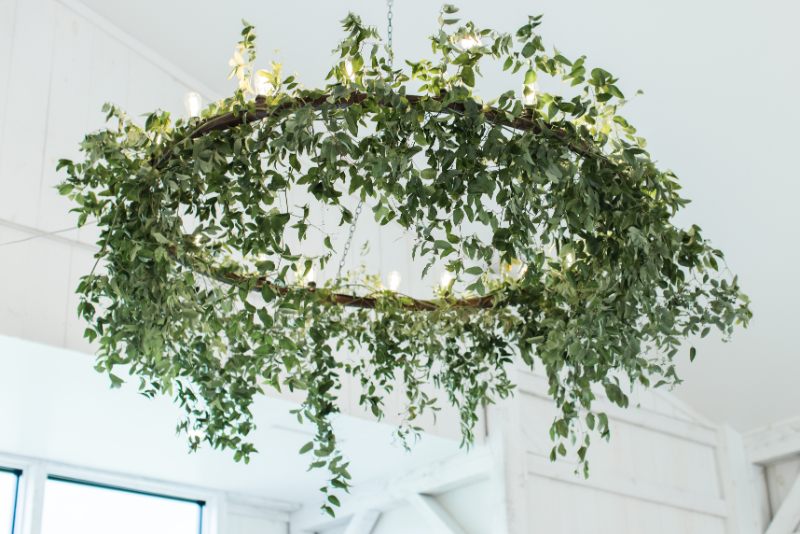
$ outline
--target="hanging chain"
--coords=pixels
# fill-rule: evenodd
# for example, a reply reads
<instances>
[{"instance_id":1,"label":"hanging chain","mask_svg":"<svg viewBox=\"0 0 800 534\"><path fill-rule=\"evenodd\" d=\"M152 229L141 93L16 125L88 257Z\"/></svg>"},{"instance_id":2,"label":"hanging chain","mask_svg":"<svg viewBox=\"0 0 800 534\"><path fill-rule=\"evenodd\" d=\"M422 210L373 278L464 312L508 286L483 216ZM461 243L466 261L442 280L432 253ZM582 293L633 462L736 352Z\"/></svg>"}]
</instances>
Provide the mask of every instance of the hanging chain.
<instances>
[{"instance_id":1,"label":"hanging chain","mask_svg":"<svg viewBox=\"0 0 800 534\"><path fill-rule=\"evenodd\" d=\"M387 32L388 38L388 47L390 55L389 60L390 67L393 67L393 23L392 25L393 14L392 10L393 4L393 0L387 0L388 14L387 13L388 24L388 28Z\"/></svg>"},{"instance_id":2,"label":"hanging chain","mask_svg":"<svg viewBox=\"0 0 800 534\"><path fill-rule=\"evenodd\" d=\"M348 238L345 244L340 262L339 262L337 274L337 283L341 278L341 274L344 267L347 255L351 246L357 221L362 210L363 205L363 201L360 200L354 214L353 220L350 227ZM388 14L387 13L388 25L388 38L389 60L390 67L393 67L393 23L392 25L393 14L392 10L393 4L393 0L387 0Z\"/></svg>"}]
</instances>

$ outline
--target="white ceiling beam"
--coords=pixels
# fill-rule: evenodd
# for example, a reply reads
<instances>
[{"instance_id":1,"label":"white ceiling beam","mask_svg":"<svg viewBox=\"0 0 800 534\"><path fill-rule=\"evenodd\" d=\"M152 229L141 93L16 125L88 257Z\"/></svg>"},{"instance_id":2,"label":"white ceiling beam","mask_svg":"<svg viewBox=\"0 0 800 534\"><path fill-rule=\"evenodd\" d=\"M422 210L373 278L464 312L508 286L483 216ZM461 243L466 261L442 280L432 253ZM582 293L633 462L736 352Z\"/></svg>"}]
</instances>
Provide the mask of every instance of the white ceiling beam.
<instances>
[{"instance_id":1,"label":"white ceiling beam","mask_svg":"<svg viewBox=\"0 0 800 534\"><path fill-rule=\"evenodd\" d=\"M412 506L426 521L436 534L466 534L463 530L443 507L432 497L428 495L415 493L407 495L407 500Z\"/></svg>"},{"instance_id":2,"label":"white ceiling beam","mask_svg":"<svg viewBox=\"0 0 800 534\"><path fill-rule=\"evenodd\" d=\"M359 485L355 490L353 495L342 498L342 506L336 509L336 519L320 511L319 503L307 505L292 514L291 523L292 533L316 532L345 525L349 518L360 512L369 510L386 511L402 504L408 495L415 493L434 494L441 493L488 478L492 460L488 446L472 450L469 454L462 453L439 462L435 462L411 471L408 475L371 486Z\"/></svg>"},{"instance_id":3,"label":"white ceiling beam","mask_svg":"<svg viewBox=\"0 0 800 534\"><path fill-rule=\"evenodd\" d=\"M371 534L382 512L375 510L364 510L354 514L345 530L344 534Z\"/></svg>"},{"instance_id":4,"label":"white ceiling beam","mask_svg":"<svg viewBox=\"0 0 800 534\"><path fill-rule=\"evenodd\" d=\"M786 498L783 502L780 508L773 518L765 534L789 534L793 533L800 522L800 476L795 481Z\"/></svg>"},{"instance_id":5,"label":"white ceiling beam","mask_svg":"<svg viewBox=\"0 0 800 534\"><path fill-rule=\"evenodd\" d=\"M743 437L749 462L763 465L800 453L800 419L794 419L748 433Z\"/></svg>"}]
</instances>

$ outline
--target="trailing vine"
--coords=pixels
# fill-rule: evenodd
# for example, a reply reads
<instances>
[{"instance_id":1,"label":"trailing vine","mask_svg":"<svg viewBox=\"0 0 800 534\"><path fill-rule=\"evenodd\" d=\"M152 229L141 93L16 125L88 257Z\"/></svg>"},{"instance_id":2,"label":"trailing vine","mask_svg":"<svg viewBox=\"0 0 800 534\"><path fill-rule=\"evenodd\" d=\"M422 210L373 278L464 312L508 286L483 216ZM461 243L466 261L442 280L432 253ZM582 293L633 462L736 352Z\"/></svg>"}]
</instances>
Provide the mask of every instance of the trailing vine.
<instances>
[{"instance_id":1,"label":"trailing vine","mask_svg":"<svg viewBox=\"0 0 800 534\"><path fill-rule=\"evenodd\" d=\"M264 388L304 390L307 398L294 414L317 425L316 437L299 452L313 454L312 467L330 470L327 511L340 504L335 490L348 490L350 476L330 421L338 411L343 372L360 381L362 405L382 418L386 393L401 387L407 400L400 436L418 432L413 420L439 403L423 387L433 382L460 411L464 442L471 443L478 408L512 394L506 368L515 357L545 370L560 416L552 423L553 459L574 447L588 476L586 453L592 431L609 438L608 417L592 411L595 384L621 408L629 402L619 378L648 387L679 384L673 360L686 338L718 328L725 338L751 318L747 298L720 263L724 255L701 237L700 228L678 229L670 220L686 203L674 174L657 169L636 131L617 111L627 102L612 73L545 51L534 16L514 36L466 24L456 29L455 7L445 5L431 41L434 59L409 63L410 73L393 67L376 31L351 14L342 21L346 33L324 89L307 89L293 75L283 79L279 63L256 73L255 28L246 24L231 64L240 84L233 96L207 106L200 117L173 120L167 112L154 112L141 127L116 107L107 105L109 127L84 137L85 162L60 161L69 175L59 190L78 203L79 226L93 217L102 229L97 270L81 279L79 314L89 323L85 336L99 344L96 369L120 386L119 368L138 378L144 395L170 394L186 409L178 429L187 433L192 450L203 444L235 451L235 459L247 461L256 448L246 438L255 425L250 408ZM383 288L378 277L354 272L316 287L301 282L311 268L323 268L335 251L329 235L322 255L308 258L287 236L302 244L308 237L311 213L325 205L339 210L341 226L354 220L341 199L352 194L371 206L377 223L395 222L414 235L414 254L444 267L454 280L424 302ZM522 92L511 90L486 103L473 93L482 60L500 60ZM579 90L574 98L538 92L535 81L543 73ZM283 198L290 188L305 188L318 203L292 209ZM268 91L254 99L256 76ZM495 266L519 265L517 277Z\"/></svg>"}]
</instances>

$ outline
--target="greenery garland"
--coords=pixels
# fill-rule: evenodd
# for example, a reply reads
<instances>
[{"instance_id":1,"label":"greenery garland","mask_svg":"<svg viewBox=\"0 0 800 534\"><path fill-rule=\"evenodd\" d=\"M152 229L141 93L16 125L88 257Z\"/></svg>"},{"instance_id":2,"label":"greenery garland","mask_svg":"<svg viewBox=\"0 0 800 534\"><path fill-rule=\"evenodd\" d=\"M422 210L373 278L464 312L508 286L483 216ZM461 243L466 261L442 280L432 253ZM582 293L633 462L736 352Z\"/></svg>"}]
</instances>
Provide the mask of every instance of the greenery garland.
<instances>
[{"instance_id":1,"label":"greenery garland","mask_svg":"<svg viewBox=\"0 0 800 534\"><path fill-rule=\"evenodd\" d=\"M588 476L587 450L590 430L609 437L608 418L592 411L595 383L621 408L629 405L619 377L647 386L679 383L673 362L682 340L716 326L728 338L735 322L746 325L752 315L736 281L718 272L722 253L709 245L694 225L687 232L671 225L671 217L686 204L674 174L657 170L635 129L616 112L626 101L613 76L603 69L586 70L585 56L571 62L556 50L550 57L535 32L541 17L532 17L516 34L522 50L512 51L513 36L467 24L448 34L455 7L444 5L431 46L436 59L410 63L411 76L391 67L376 30L351 13L342 23L348 34L335 51L340 55L323 90L305 88L294 77L282 78L278 64L256 74L269 82L270 94L254 99L255 28L246 24L231 65L241 84L233 96L209 106L199 118L171 120L167 112L152 113L141 128L113 105L103 108L117 125L84 137L85 162L60 161L70 174L59 190L78 203L79 226L96 217L102 229L98 259L103 268L81 279L79 312L89 324L85 336L99 343L97 368L119 387L118 366L140 379L142 393L172 395L187 411L178 428L187 432L193 451L204 441L216 448L234 448L237 462L256 451L246 437L255 425L249 408L265 387L305 390L307 397L295 414L316 424L317 436L300 451L314 453L313 468L329 468L328 502L340 504L333 488L348 489L350 476L329 420L337 411L342 372L357 378L363 389L359 402L381 418L386 393L401 386L407 402L400 436L415 432L414 419L437 404L422 388L432 381L460 411L465 443L471 443L477 408L509 395L513 387L504 370L516 355L545 369L560 416L552 423L553 459L573 445ZM464 295L455 296L452 283L430 301L418 301L382 288L379 277L353 273L319 287L290 282L289 272L300 281L315 262L324 267L334 252L329 236L325 255L308 259L286 242L290 232L305 241L314 205L293 212L281 198L292 187L305 187L319 204L339 208L342 226L353 222L353 214L339 202L347 193L369 203L379 223L394 221L415 234L415 255L444 264L455 280L469 283ZM524 82L522 99L512 90L485 104L471 91L482 59L498 59ZM537 92L534 83L541 72L582 90L573 99ZM524 266L516 278L490 268L498 264ZM406 93L412 80L419 80L418 97Z\"/></svg>"}]
</instances>

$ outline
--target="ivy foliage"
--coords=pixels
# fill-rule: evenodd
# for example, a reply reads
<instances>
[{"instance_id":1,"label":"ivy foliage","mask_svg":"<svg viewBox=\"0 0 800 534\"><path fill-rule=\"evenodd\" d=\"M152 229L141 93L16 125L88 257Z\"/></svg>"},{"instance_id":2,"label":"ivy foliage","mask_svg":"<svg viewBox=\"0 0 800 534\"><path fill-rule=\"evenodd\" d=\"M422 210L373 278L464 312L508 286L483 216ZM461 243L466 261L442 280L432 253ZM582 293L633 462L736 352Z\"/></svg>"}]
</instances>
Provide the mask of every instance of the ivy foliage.
<instances>
[{"instance_id":1,"label":"ivy foliage","mask_svg":"<svg viewBox=\"0 0 800 534\"><path fill-rule=\"evenodd\" d=\"M348 490L350 476L330 421L338 409L343 373L355 377L363 389L359 402L381 418L387 392L401 386L407 403L400 435L415 433L414 418L438 405L423 386L433 382L460 411L465 443L470 442L478 408L512 393L506 369L515 357L545 370L560 416L552 423L553 459L573 446L584 465L590 430L609 437L607 416L592 411L595 385L622 408L629 404L620 376L647 387L679 384L673 361L683 340L716 326L726 339L738 322L746 325L752 314L736 280L720 267L723 255L702 238L697 225L683 231L670 221L685 204L676 176L656 168L635 128L616 112L626 101L612 73L546 50L535 31L542 17L533 17L513 35L459 24L446 4L431 42L433 57L394 70L376 31L351 14L342 21L346 32L325 89L308 89L293 77L281 78L280 65L255 73L255 29L246 24L231 64L240 84L232 97L212 104L198 118L172 120L167 112L154 112L141 127L117 108L107 105L109 127L84 138L85 162L60 161L69 175L59 190L76 202L81 225L92 218L102 227L97 269L81 280L79 313L88 323L86 336L99 344L96 368L120 386L119 368L140 379L142 394L173 396L187 411L178 429L187 432L192 450L204 443L233 450L237 461L257 452L246 437L255 426L250 408L264 388L304 390L307 397L295 414L316 424L317 436L299 452L313 454L312 467L330 470L327 511L339 504L336 489ZM394 221L415 235L415 255L442 264L467 291L455 295L452 283L424 304L381 287L378 277L352 273L316 288L297 283L315 263L323 267L335 252L328 236L325 253L312 259L288 243L290 233L301 243L307 238L310 213L324 205L338 209L344 226L355 218L341 200L354 194L371 207L378 224ZM484 60L500 60L517 88L485 103L472 92ZM555 77L580 92L573 99L537 91L535 83L540 74ZM317 203L293 209L282 199L289 188L307 189ZM256 75L268 81L268 95L253 99ZM521 265L518 277L491 268L498 265Z\"/></svg>"}]
</instances>

